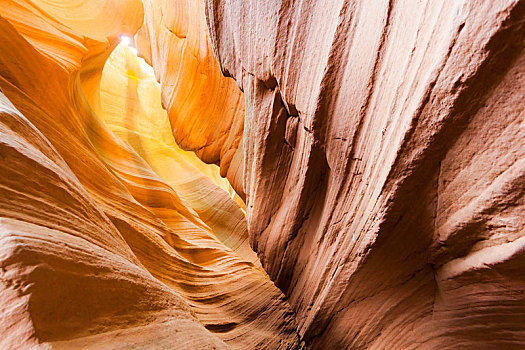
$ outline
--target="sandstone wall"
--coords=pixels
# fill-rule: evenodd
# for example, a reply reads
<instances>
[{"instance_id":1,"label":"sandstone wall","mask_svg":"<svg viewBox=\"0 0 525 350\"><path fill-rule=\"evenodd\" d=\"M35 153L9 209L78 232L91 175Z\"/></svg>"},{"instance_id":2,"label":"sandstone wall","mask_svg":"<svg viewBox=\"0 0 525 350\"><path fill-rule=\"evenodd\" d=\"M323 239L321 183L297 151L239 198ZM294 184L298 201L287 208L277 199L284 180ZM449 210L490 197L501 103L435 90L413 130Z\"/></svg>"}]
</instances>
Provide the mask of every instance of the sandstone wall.
<instances>
[{"instance_id":1,"label":"sandstone wall","mask_svg":"<svg viewBox=\"0 0 525 350\"><path fill-rule=\"evenodd\" d=\"M253 251L249 249L245 217L228 184L219 175L219 167L204 164L192 153L185 152L176 146L166 112L161 108L160 89L150 68L121 44L110 57L121 33L132 35L142 26L143 6L140 1L12 1L0 2L0 349L29 348L177 348L184 349L281 347L290 348L299 347L294 315L283 295L266 275Z\"/></svg>"},{"instance_id":2,"label":"sandstone wall","mask_svg":"<svg viewBox=\"0 0 525 350\"><path fill-rule=\"evenodd\" d=\"M223 73L234 78L245 93L246 112L244 130L244 184L250 240L268 274L287 295L296 314L300 333L314 348L519 348L525 343L524 215L525 166L524 87L525 2L521 1L368 1L206 0L206 8L211 40Z\"/></svg>"}]
</instances>

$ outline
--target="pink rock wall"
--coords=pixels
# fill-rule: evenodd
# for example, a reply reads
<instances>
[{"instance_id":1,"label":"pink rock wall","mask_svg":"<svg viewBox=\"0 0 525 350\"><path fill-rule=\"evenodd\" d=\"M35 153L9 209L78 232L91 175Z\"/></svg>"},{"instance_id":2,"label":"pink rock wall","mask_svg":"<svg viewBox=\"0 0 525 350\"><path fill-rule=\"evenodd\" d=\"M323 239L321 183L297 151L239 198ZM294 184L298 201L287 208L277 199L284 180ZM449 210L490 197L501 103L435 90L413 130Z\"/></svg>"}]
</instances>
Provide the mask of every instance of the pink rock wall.
<instances>
[{"instance_id":1,"label":"pink rock wall","mask_svg":"<svg viewBox=\"0 0 525 350\"><path fill-rule=\"evenodd\" d=\"M207 0L207 15L212 43L224 74L233 77L245 93L244 165L247 217L251 242L268 274L285 293L297 315L300 335L314 348L518 348L525 345L524 208L525 176L525 86L525 1L285 1Z\"/></svg>"}]
</instances>

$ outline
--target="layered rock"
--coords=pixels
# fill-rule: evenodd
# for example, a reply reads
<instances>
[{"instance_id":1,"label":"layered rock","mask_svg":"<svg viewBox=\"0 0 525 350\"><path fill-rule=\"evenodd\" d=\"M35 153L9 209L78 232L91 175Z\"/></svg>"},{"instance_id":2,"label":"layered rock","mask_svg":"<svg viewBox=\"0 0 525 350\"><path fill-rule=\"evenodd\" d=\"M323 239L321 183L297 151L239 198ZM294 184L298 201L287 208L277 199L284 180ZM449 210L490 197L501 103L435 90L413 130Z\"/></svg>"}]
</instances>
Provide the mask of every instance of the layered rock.
<instances>
[{"instance_id":1,"label":"layered rock","mask_svg":"<svg viewBox=\"0 0 525 350\"><path fill-rule=\"evenodd\" d=\"M284 1L206 0L211 41L224 74L233 77L245 93L246 111L244 130L244 183L250 239L266 270L288 297L297 315L300 335L315 348L518 348L525 345L524 223L525 159L524 83L525 7L524 1Z\"/></svg>"},{"instance_id":2,"label":"layered rock","mask_svg":"<svg viewBox=\"0 0 525 350\"><path fill-rule=\"evenodd\" d=\"M525 176L525 2L521 0L483 1L279 1L204 0L200 1L130 0L106 1L5 0L0 3L0 348L191 348L294 349L308 346L315 349L518 348L525 346L524 210ZM118 40L121 35L134 36L141 58Z\"/></svg>"},{"instance_id":3,"label":"layered rock","mask_svg":"<svg viewBox=\"0 0 525 350\"><path fill-rule=\"evenodd\" d=\"M220 165L221 175L227 178L240 196L244 198L243 179L243 153L242 140L244 120L244 97L233 80L224 78L216 61L209 40L205 17L204 1L168 0L144 0L145 22L137 37L138 49L142 56L151 63L162 88L162 101L168 112L174 136L178 145L185 150L194 151L199 158L206 162Z\"/></svg>"},{"instance_id":4,"label":"layered rock","mask_svg":"<svg viewBox=\"0 0 525 350\"><path fill-rule=\"evenodd\" d=\"M17 348L216 348L299 347L294 316L284 297L260 267L257 257L248 247L246 225L242 209L232 197L231 189L219 175L218 167L201 165L196 156L178 149L171 134L167 114L160 106L160 89L148 67L122 45L109 57L121 33L132 35L142 24L143 9L140 1L33 2L5 1L0 4L0 287L0 348Z\"/></svg>"}]
</instances>

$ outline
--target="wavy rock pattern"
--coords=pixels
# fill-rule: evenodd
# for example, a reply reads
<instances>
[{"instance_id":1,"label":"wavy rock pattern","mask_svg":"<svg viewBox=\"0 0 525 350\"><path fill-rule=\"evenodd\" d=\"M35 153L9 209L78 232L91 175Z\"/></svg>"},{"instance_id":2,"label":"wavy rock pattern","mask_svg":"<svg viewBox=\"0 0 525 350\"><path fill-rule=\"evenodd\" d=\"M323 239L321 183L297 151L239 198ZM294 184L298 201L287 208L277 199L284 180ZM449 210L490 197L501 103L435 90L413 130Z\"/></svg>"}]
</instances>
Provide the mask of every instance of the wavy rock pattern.
<instances>
[{"instance_id":1,"label":"wavy rock pattern","mask_svg":"<svg viewBox=\"0 0 525 350\"><path fill-rule=\"evenodd\" d=\"M224 78L216 61L208 38L203 1L171 0L144 0L145 22L138 35L138 48L146 60L151 63L162 88L162 102L168 111L174 137L178 145L185 150L194 151L200 159L207 163L220 164L221 175L226 177L241 197L244 197L243 180L243 153L242 140L244 120L244 101L242 93L233 80Z\"/></svg>"},{"instance_id":2,"label":"wavy rock pattern","mask_svg":"<svg viewBox=\"0 0 525 350\"><path fill-rule=\"evenodd\" d=\"M167 113L160 106L160 89L150 69L122 45L110 56L121 32L132 34L142 25L143 8L140 1L53 2L20 1L3 1L0 5L0 275L0 348L182 348L297 348L299 344L293 313L281 293L262 270L255 254L248 248L246 224L242 210L231 197L231 189L219 176L217 167L199 164L196 157L176 147L168 123Z\"/></svg>"},{"instance_id":3,"label":"wavy rock pattern","mask_svg":"<svg viewBox=\"0 0 525 350\"><path fill-rule=\"evenodd\" d=\"M400 0L359 1L147 0L4 0L0 2L0 348L50 348L301 349L362 349L521 348L525 346L525 101L525 0L476 1ZM121 34L134 36L142 59L118 41Z\"/></svg>"},{"instance_id":4,"label":"wavy rock pattern","mask_svg":"<svg viewBox=\"0 0 525 350\"><path fill-rule=\"evenodd\" d=\"M525 175L525 104L523 97L525 90L525 2L516 0L496 1L286 1L206 0L210 37L223 72L236 80L245 93L246 109L244 132L245 167L244 172L248 224L251 243L269 274L288 297L297 315L300 335L315 348L519 348L525 345L524 209Z\"/></svg>"}]
</instances>

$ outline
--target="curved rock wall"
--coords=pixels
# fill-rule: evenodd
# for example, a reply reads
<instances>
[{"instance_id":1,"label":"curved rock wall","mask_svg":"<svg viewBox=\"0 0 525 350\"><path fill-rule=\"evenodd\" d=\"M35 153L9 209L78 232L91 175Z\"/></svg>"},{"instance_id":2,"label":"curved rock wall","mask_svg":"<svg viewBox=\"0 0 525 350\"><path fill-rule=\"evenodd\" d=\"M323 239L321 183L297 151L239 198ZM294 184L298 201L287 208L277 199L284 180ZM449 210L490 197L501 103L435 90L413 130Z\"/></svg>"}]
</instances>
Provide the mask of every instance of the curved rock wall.
<instances>
[{"instance_id":1,"label":"curved rock wall","mask_svg":"<svg viewBox=\"0 0 525 350\"><path fill-rule=\"evenodd\" d=\"M249 249L244 214L215 166L200 164L195 155L182 151L175 145L167 115L160 105L160 89L150 68L121 44L110 57L122 30L131 35L141 26L143 9L140 1L63 2L59 1L33 2L21 1L2 1L0 8L0 346L4 349L19 348L216 348L299 347L294 315L284 297L261 268L256 255ZM93 30L87 23L97 24L97 17L108 26Z\"/></svg>"},{"instance_id":2,"label":"curved rock wall","mask_svg":"<svg viewBox=\"0 0 525 350\"><path fill-rule=\"evenodd\" d=\"M206 162L220 165L221 175L227 178L240 196L244 198L243 179L243 153L242 140L244 120L244 99L234 80L224 78L216 61L208 38L203 1L171 0L144 0L145 22L138 35L138 48L146 60L151 62L162 88L162 101L168 112L174 137L178 145L185 150L194 151L199 158Z\"/></svg>"},{"instance_id":3,"label":"curved rock wall","mask_svg":"<svg viewBox=\"0 0 525 350\"><path fill-rule=\"evenodd\" d=\"M209 0L198 1L132 0L4 0L0 2L0 348L164 348L319 349L522 348L525 344L525 205L525 0L478 1L400 0L359 1ZM134 36L142 60L118 41L121 34Z\"/></svg>"},{"instance_id":4,"label":"curved rock wall","mask_svg":"<svg viewBox=\"0 0 525 350\"><path fill-rule=\"evenodd\" d=\"M521 347L525 341L525 279L520 272L524 266L524 214L525 167L524 89L525 1L284 1L206 0L210 37L223 72L236 80L245 93L246 109L244 135L247 217L251 243L269 274L288 297L297 315L300 335L315 348L464 348Z\"/></svg>"}]
</instances>

